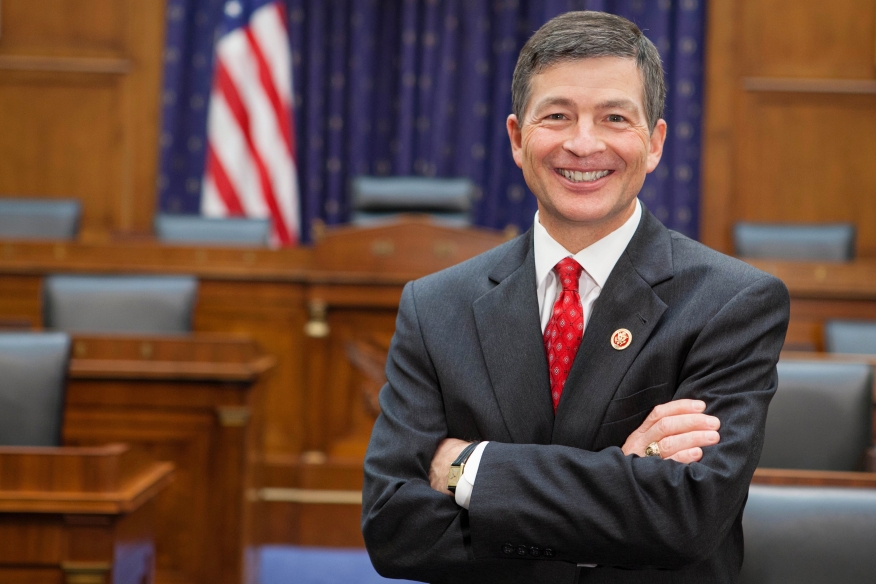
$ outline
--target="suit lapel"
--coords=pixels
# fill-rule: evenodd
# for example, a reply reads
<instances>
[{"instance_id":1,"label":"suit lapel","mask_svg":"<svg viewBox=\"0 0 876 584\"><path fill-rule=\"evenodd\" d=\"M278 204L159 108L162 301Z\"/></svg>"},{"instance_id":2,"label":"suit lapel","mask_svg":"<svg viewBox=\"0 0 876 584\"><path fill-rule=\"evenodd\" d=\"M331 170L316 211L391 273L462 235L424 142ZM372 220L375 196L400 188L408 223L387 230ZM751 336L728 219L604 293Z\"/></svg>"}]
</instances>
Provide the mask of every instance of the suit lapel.
<instances>
[{"instance_id":1,"label":"suit lapel","mask_svg":"<svg viewBox=\"0 0 876 584\"><path fill-rule=\"evenodd\" d=\"M495 267L489 277L497 285L473 303L473 309L481 346L492 386L508 431L516 443L549 443L554 419L550 397L548 370L542 339L537 303L535 267L531 231L519 238L506 256Z\"/></svg>"},{"instance_id":2,"label":"suit lapel","mask_svg":"<svg viewBox=\"0 0 876 584\"><path fill-rule=\"evenodd\" d=\"M652 286L673 276L670 233L645 209L642 219L635 235L615 266L594 306L580 347L567 381L558 408L552 436L552 443L572 445L581 448L591 448L605 411L632 363L644 346L666 308L665 304L653 291ZM623 328L629 330L632 336L631 344L623 350L615 350L610 343L614 331Z\"/></svg>"}]
</instances>

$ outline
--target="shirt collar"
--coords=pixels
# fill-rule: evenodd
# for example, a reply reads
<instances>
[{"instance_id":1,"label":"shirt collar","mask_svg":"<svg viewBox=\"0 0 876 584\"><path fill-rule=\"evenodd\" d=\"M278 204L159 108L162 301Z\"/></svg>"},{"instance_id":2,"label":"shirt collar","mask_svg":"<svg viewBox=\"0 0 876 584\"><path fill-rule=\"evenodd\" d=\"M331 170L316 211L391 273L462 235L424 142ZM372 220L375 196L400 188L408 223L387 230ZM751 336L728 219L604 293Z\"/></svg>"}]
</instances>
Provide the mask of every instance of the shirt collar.
<instances>
[{"instance_id":1,"label":"shirt collar","mask_svg":"<svg viewBox=\"0 0 876 584\"><path fill-rule=\"evenodd\" d=\"M635 233L642 215L641 203L637 200L634 214L620 227L576 254L571 253L555 240L539 222L539 212L535 213L533 232L537 286L541 285L559 261L566 257L573 256L600 288L604 286L611 272Z\"/></svg>"}]
</instances>

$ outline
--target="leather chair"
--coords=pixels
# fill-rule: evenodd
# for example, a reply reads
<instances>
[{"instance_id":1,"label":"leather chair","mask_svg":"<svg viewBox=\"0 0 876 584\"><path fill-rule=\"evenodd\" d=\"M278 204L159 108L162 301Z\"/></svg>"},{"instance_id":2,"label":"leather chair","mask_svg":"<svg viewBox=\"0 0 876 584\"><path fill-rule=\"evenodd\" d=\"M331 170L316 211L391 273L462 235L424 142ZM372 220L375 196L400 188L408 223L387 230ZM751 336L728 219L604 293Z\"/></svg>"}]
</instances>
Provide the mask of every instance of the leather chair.
<instances>
[{"instance_id":1,"label":"leather chair","mask_svg":"<svg viewBox=\"0 0 876 584\"><path fill-rule=\"evenodd\" d=\"M464 178L392 177L381 177L359 176L351 181L352 205L351 223L360 226L369 226L384 223L393 219L403 213L427 213L436 223L456 227L466 227L471 225L472 202L477 191L476 185L468 179Z\"/></svg>"},{"instance_id":2,"label":"leather chair","mask_svg":"<svg viewBox=\"0 0 876 584\"><path fill-rule=\"evenodd\" d=\"M876 321L829 320L825 322L824 331L825 348L828 352L835 353L867 354L876 355Z\"/></svg>"},{"instance_id":3,"label":"leather chair","mask_svg":"<svg viewBox=\"0 0 876 584\"><path fill-rule=\"evenodd\" d=\"M191 331L194 306L196 301L198 284L194 277L136 276L79 276L56 275L45 278L43 285L43 323L48 328L70 332L152 333L185 333Z\"/></svg>"},{"instance_id":4,"label":"leather chair","mask_svg":"<svg viewBox=\"0 0 876 584\"><path fill-rule=\"evenodd\" d=\"M876 578L876 491L869 488L751 485L743 519L743 529L745 537L745 552L739 584L766 584L783 583L806 584L871 584Z\"/></svg>"},{"instance_id":5,"label":"leather chair","mask_svg":"<svg viewBox=\"0 0 876 584\"><path fill-rule=\"evenodd\" d=\"M872 443L873 371L869 365L861 363L783 360L778 363L778 389L769 408L764 446L758 466L774 468L849 471L861 470Z\"/></svg>"},{"instance_id":6,"label":"leather chair","mask_svg":"<svg viewBox=\"0 0 876 584\"><path fill-rule=\"evenodd\" d=\"M66 381L70 352L70 337L63 333L0 333L0 434L0 446L60 446Z\"/></svg>"},{"instance_id":7,"label":"leather chair","mask_svg":"<svg viewBox=\"0 0 876 584\"><path fill-rule=\"evenodd\" d=\"M745 258L836 262L851 261L855 255L855 227L851 224L766 224L739 222L734 227L735 255Z\"/></svg>"},{"instance_id":8,"label":"leather chair","mask_svg":"<svg viewBox=\"0 0 876 584\"><path fill-rule=\"evenodd\" d=\"M0 198L0 237L11 239L64 240L74 240L78 233L81 210L80 201L73 199L48 199Z\"/></svg>"},{"instance_id":9,"label":"leather chair","mask_svg":"<svg viewBox=\"0 0 876 584\"><path fill-rule=\"evenodd\" d=\"M192 215L157 214L154 221L155 233L160 241L167 243L222 245L241 247L262 247L268 245L271 231L271 223L269 219L235 218L209 218Z\"/></svg>"}]
</instances>

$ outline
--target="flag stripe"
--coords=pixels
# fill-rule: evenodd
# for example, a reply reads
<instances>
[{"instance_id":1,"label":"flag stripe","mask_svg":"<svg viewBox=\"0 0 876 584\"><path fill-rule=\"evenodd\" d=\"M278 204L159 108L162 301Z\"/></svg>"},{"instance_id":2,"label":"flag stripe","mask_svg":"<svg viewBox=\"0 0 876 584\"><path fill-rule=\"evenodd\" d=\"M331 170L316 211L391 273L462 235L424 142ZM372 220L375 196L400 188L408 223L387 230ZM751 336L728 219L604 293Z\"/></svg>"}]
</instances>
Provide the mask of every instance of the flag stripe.
<instances>
[{"instance_id":1,"label":"flag stripe","mask_svg":"<svg viewBox=\"0 0 876 584\"><path fill-rule=\"evenodd\" d=\"M287 106L282 103L268 65L267 61L251 28L247 28L246 33L247 41L257 64L259 78L262 88L265 92L271 104L275 116L290 155L294 152L292 143L290 118Z\"/></svg>"},{"instance_id":2,"label":"flag stripe","mask_svg":"<svg viewBox=\"0 0 876 584\"><path fill-rule=\"evenodd\" d=\"M261 157L282 215L287 225L298 225L297 209L294 204L297 188L294 179L294 163L285 145L270 102L257 77L257 63L246 38L245 32L241 29L226 36L220 49L219 54L227 72L238 92L242 105L249 115L249 130L252 142ZM236 183L246 203L256 200L265 200L259 185L258 173L247 149L238 156L241 165L248 165L254 170L249 180ZM233 115L229 110L228 123L236 133L238 127ZM269 208L264 204L264 216L270 213ZM230 159L222 156L228 169ZM220 99L220 105L225 101Z\"/></svg>"},{"instance_id":3,"label":"flag stripe","mask_svg":"<svg viewBox=\"0 0 876 584\"><path fill-rule=\"evenodd\" d=\"M246 216L239 197L236 192L221 162L216 155L212 145L208 144L207 149L207 171L208 175L212 180L221 199L230 216Z\"/></svg>"},{"instance_id":4,"label":"flag stripe","mask_svg":"<svg viewBox=\"0 0 876 584\"><path fill-rule=\"evenodd\" d=\"M240 201L246 216L262 218L270 216L270 211L261 193L257 171L249 153L245 138L219 89L215 87L211 99L211 108L208 126L208 130L211 136L221 136L221 140L214 140L210 143ZM219 195L205 191L202 211L210 216L221 217L225 214L211 214L207 211L217 209L209 204L208 197Z\"/></svg>"},{"instance_id":5,"label":"flag stripe","mask_svg":"<svg viewBox=\"0 0 876 584\"><path fill-rule=\"evenodd\" d=\"M215 46L214 79L208 116L208 158L202 183L201 213L210 216L243 215L251 217L270 217L272 221L272 244L288 245L297 242L299 227L298 192L292 96L291 56L289 49L289 30L282 1L235 0L226 4L225 31Z\"/></svg>"},{"instance_id":6,"label":"flag stripe","mask_svg":"<svg viewBox=\"0 0 876 584\"><path fill-rule=\"evenodd\" d=\"M258 173L264 198L274 220L274 224L279 240L283 243L290 243L292 240L283 215L280 210L268 172L263 159L253 142L250 126L250 116L243 104L240 95L229 74L221 57L216 63L216 73L217 85L236 120L245 138L249 151Z\"/></svg>"}]
</instances>

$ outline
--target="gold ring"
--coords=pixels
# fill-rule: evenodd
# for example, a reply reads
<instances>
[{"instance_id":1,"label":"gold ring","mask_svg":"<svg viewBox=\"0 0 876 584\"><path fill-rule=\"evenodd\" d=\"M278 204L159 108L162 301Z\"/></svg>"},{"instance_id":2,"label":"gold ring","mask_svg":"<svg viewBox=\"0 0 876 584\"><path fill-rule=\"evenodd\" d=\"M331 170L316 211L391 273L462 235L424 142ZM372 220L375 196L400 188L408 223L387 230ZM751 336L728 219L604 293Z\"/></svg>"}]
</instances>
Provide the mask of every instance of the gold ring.
<instances>
[{"instance_id":1,"label":"gold ring","mask_svg":"<svg viewBox=\"0 0 876 584\"><path fill-rule=\"evenodd\" d=\"M646 447L644 452L646 457L660 457L660 451L657 441L652 442Z\"/></svg>"}]
</instances>

